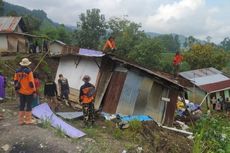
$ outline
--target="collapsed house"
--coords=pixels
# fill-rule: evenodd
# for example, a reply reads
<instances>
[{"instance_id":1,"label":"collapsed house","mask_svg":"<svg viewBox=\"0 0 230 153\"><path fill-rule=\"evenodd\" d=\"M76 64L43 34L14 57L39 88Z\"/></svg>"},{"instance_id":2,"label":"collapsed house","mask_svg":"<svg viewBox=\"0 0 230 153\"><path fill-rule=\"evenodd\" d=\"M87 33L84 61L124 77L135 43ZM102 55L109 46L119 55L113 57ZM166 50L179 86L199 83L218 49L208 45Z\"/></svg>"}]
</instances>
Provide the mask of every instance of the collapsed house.
<instances>
[{"instance_id":1,"label":"collapsed house","mask_svg":"<svg viewBox=\"0 0 230 153\"><path fill-rule=\"evenodd\" d=\"M111 55L106 55L98 51L79 48L78 52L66 53L64 49L65 48L63 44L61 54L54 54L55 51L50 50L50 54L59 59L59 64L55 80L57 82L59 74L63 74L68 79L71 90L70 99L78 102L79 89L83 83L82 79L84 75L88 74L91 78L91 83L96 85L97 91L95 102L95 108L111 114L118 113L126 115L138 115L142 114L151 116L156 121L161 124L172 125L174 118L174 114L176 107L177 98L180 93L184 92L184 87L174 81L167 78L162 75L140 66Z\"/></svg>"},{"instance_id":2,"label":"collapsed house","mask_svg":"<svg viewBox=\"0 0 230 153\"><path fill-rule=\"evenodd\" d=\"M199 103L206 101L208 104L213 97L219 98L220 96L225 99L230 97L230 79L228 76L224 75L224 73L214 68L210 67L211 68L206 68L188 71L183 72L179 73L180 76L190 81L193 85L193 86L188 87L188 98L189 100L194 102Z\"/></svg>"}]
</instances>

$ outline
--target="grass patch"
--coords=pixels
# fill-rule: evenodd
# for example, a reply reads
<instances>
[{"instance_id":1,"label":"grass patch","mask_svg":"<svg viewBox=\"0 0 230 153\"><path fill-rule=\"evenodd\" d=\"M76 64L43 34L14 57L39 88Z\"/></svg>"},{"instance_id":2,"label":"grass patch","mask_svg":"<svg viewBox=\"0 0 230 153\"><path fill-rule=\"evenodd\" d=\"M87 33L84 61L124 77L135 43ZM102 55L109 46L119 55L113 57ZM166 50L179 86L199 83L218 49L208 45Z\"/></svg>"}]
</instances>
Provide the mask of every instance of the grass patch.
<instances>
[{"instance_id":1,"label":"grass patch","mask_svg":"<svg viewBox=\"0 0 230 153\"><path fill-rule=\"evenodd\" d=\"M97 137L99 132L98 131L96 128L85 128L84 130L86 134L90 137L95 138Z\"/></svg>"},{"instance_id":2,"label":"grass patch","mask_svg":"<svg viewBox=\"0 0 230 153\"><path fill-rule=\"evenodd\" d=\"M216 113L218 114L214 114L211 116L205 116L200 120L196 123L196 125L194 129L195 139L195 143L193 149L193 153L201 153L199 152L208 153L229 153L230 151L230 126L229 117L224 115L225 114Z\"/></svg>"},{"instance_id":3,"label":"grass patch","mask_svg":"<svg viewBox=\"0 0 230 153\"><path fill-rule=\"evenodd\" d=\"M123 131L118 128L115 128L113 132L113 137L116 139L121 139L123 135Z\"/></svg>"},{"instance_id":4,"label":"grass patch","mask_svg":"<svg viewBox=\"0 0 230 153\"><path fill-rule=\"evenodd\" d=\"M56 136L63 138L65 138L66 137L64 129L61 128L61 126L58 126L55 133L56 133Z\"/></svg>"},{"instance_id":5,"label":"grass patch","mask_svg":"<svg viewBox=\"0 0 230 153\"><path fill-rule=\"evenodd\" d=\"M142 127L142 123L141 122L137 120L134 120L129 122L129 127L131 131L138 132Z\"/></svg>"},{"instance_id":6,"label":"grass patch","mask_svg":"<svg viewBox=\"0 0 230 153\"><path fill-rule=\"evenodd\" d=\"M50 118L48 118L40 120L42 121L40 125L40 127L45 128L46 129L51 127L51 122Z\"/></svg>"}]
</instances>

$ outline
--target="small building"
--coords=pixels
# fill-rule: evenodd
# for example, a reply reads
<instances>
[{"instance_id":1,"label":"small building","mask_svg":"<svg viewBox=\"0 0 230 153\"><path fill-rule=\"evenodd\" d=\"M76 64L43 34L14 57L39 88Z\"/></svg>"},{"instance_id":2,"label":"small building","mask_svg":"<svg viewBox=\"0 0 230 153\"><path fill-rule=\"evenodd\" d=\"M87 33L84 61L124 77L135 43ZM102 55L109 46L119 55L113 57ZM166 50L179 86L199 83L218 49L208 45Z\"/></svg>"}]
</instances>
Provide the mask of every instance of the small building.
<instances>
[{"instance_id":1,"label":"small building","mask_svg":"<svg viewBox=\"0 0 230 153\"><path fill-rule=\"evenodd\" d=\"M7 52L26 52L28 49L28 39L25 33L24 32L26 31L24 21L23 23L22 17L0 17L0 53Z\"/></svg>"},{"instance_id":2,"label":"small building","mask_svg":"<svg viewBox=\"0 0 230 153\"><path fill-rule=\"evenodd\" d=\"M176 82L160 74L133 63L111 55L106 55L98 51L80 48L78 52L69 54L62 50L62 54L51 56L60 58L56 76L56 82L57 82L59 74L63 74L68 79L71 90L71 94L70 98L73 100L78 101L80 87L83 83L82 79L84 75L88 74L91 78L91 83L96 85L97 91L95 102L95 108L108 113L118 113L126 115L138 115L142 114L151 116L156 121L161 124L172 125L174 119L174 115L178 95L184 92L184 87Z\"/></svg>"},{"instance_id":3,"label":"small building","mask_svg":"<svg viewBox=\"0 0 230 153\"><path fill-rule=\"evenodd\" d=\"M70 55L72 54L75 55L79 52L79 48L75 46L71 46L64 43L64 42L57 40L52 41L49 45L49 49L51 57L52 56L58 55L56 56L64 55L68 55L66 54Z\"/></svg>"},{"instance_id":4,"label":"small building","mask_svg":"<svg viewBox=\"0 0 230 153\"><path fill-rule=\"evenodd\" d=\"M189 92L188 96L189 100L197 103L201 103L205 101L209 104L212 97L216 97L217 100L220 96L225 99L230 97L230 78L227 76L222 72L214 68L210 67L211 68L206 68L188 71L179 73L180 76L190 81L193 85L193 86L188 87L190 92Z\"/></svg>"}]
</instances>

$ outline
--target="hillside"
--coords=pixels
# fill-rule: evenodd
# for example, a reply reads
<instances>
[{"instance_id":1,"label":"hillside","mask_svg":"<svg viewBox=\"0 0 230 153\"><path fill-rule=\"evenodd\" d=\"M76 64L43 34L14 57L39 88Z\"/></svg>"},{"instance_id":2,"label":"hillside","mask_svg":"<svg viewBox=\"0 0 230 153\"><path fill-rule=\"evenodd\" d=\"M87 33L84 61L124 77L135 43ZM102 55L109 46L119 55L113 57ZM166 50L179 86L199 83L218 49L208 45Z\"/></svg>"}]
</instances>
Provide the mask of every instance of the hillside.
<instances>
[{"instance_id":1,"label":"hillside","mask_svg":"<svg viewBox=\"0 0 230 153\"><path fill-rule=\"evenodd\" d=\"M31 10L24 7L12 4L7 2L3 2L3 15L15 14L15 13L19 16L23 16L30 15L37 19L41 21L40 30L42 30L46 28L46 27L55 28L59 26L60 26L60 24L52 21L52 20L48 18L46 12L45 12L42 10ZM73 28L68 28L68 27L67 25L68 30L71 30L71 32Z\"/></svg>"}]
</instances>

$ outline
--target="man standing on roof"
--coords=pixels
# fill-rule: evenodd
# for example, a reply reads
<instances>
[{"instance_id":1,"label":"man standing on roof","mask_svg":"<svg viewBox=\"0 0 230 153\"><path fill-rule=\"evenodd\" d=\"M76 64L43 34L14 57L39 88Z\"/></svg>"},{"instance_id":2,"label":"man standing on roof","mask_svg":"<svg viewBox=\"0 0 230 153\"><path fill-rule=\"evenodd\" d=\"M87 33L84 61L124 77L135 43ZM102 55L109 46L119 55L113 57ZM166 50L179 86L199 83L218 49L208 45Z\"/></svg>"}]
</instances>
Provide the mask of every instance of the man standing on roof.
<instances>
[{"instance_id":1,"label":"man standing on roof","mask_svg":"<svg viewBox=\"0 0 230 153\"><path fill-rule=\"evenodd\" d=\"M110 36L106 42L103 48L103 52L113 51L116 50L115 39L114 37Z\"/></svg>"},{"instance_id":2,"label":"man standing on roof","mask_svg":"<svg viewBox=\"0 0 230 153\"><path fill-rule=\"evenodd\" d=\"M181 63L183 59L183 57L180 53L180 52L177 51L173 59L173 63L174 73L174 77L175 79L178 75L180 68Z\"/></svg>"},{"instance_id":3,"label":"man standing on roof","mask_svg":"<svg viewBox=\"0 0 230 153\"><path fill-rule=\"evenodd\" d=\"M85 75L82 80L84 81L84 84L80 87L80 91L79 100L82 105L82 109L84 117L84 122L85 126L88 126L89 122L91 122L91 125L92 127L95 121L94 106L94 100L96 92L95 86L90 83L89 84L90 78L88 75Z\"/></svg>"},{"instance_id":4,"label":"man standing on roof","mask_svg":"<svg viewBox=\"0 0 230 153\"><path fill-rule=\"evenodd\" d=\"M27 58L23 58L21 62L20 63L20 68L16 70L16 72L14 76L15 89L19 95L20 100L19 119L19 125L26 124L32 124L32 111L31 113L32 107L31 108L33 97L36 96L35 93L36 92L33 74L30 68L28 67L31 63Z\"/></svg>"},{"instance_id":5,"label":"man standing on roof","mask_svg":"<svg viewBox=\"0 0 230 153\"><path fill-rule=\"evenodd\" d=\"M69 95L70 91L68 82L67 78L64 78L62 74L59 74L58 85L60 96L61 99L65 101L65 103L67 106L71 106L70 102L69 101Z\"/></svg>"}]
</instances>

